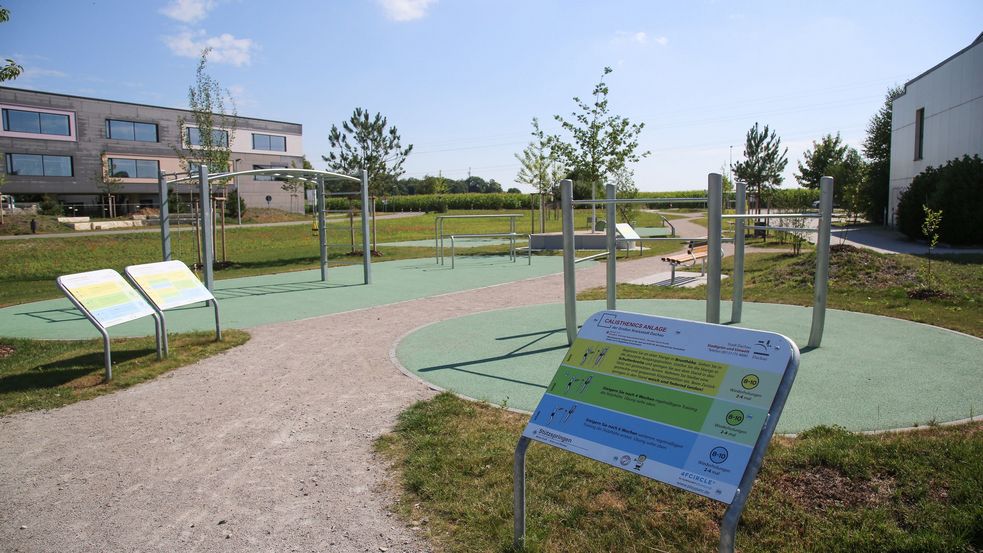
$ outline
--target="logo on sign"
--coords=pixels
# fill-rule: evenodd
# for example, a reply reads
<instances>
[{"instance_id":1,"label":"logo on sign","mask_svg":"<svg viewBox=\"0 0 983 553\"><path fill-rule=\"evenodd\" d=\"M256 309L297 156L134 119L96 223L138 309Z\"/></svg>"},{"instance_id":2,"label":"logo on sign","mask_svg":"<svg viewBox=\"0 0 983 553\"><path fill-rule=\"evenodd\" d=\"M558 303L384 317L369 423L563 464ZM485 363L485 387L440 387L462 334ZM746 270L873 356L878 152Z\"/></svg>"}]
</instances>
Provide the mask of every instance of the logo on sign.
<instances>
[{"instance_id":1,"label":"logo on sign","mask_svg":"<svg viewBox=\"0 0 983 553\"><path fill-rule=\"evenodd\" d=\"M744 413L741 411L736 409L727 413L726 417L726 421L728 425L735 426L739 425L744 421L745 417Z\"/></svg>"},{"instance_id":2,"label":"logo on sign","mask_svg":"<svg viewBox=\"0 0 983 553\"><path fill-rule=\"evenodd\" d=\"M757 387L760 381L758 376L754 374L749 374L744 376L741 382L741 384L744 388L749 390L753 389Z\"/></svg>"},{"instance_id":3,"label":"logo on sign","mask_svg":"<svg viewBox=\"0 0 983 553\"><path fill-rule=\"evenodd\" d=\"M729 453L727 449L721 446L717 446L711 450L709 455L710 459L713 463L718 464L725 462L729 456Z\"/></svg>"}]
</instances>

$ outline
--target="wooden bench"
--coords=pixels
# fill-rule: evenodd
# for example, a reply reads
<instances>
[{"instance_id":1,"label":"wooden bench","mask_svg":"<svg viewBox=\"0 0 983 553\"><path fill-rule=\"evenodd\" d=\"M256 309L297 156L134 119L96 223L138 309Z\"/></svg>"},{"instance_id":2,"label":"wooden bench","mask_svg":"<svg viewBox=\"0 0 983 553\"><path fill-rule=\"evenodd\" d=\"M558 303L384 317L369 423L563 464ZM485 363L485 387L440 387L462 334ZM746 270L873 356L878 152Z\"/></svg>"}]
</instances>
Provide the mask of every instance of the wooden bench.
<instances>
[{"instance_id":1,"label":"wooden bench","mask_svg":"<svg viewBox=\"0 0 983 553\"><path fill-rule=\"evenodd\" d=\"M688 245L686 253L672 256L661 257L662 261L667 262L671 265L671 275L670 286L674 285L676 267L679 265L694 264L699 260L701 263L701 276L705 275L706 261L708 254L708 245L706 241L691 241Z\"/></svg>"}]
</instances>

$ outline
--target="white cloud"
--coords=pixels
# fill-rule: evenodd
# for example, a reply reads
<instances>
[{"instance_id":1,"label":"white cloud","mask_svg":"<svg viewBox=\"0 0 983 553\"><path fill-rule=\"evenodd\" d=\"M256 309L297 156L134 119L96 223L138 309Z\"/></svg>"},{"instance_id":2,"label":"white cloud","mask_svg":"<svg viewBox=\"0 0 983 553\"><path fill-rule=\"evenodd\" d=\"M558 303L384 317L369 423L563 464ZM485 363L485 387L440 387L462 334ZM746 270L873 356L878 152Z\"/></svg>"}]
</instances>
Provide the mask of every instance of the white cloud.
<instances>
[{"instance_id":1,"label":"white cloud","mask_svg":"<svg viewBox=\"0 0 983 553\"><path fill-rule=\"evenodd\" d=\"M395 21L411 21L424 17L429 8L438 1L436 0L378 0L384 10L387 17Z\"/></svg>"},{"instance_id":2,"label":"white cloud","mask_svg":"<svg viewBox=\"0 0 983 553\"><path fill-rule=\"evenodd\" d=\"M617 31L611 40L611 44L615 46L638 45L645 45L652 41L661 46L666 46L670 40L666 36L650 37L646 32L640 31L635 32L621 31Z\"/></svg>"},{"instance_id":3,"label":"white cloud","mask_svg":"<svg viewBox=\"0 0 983 553\"><path fill-rule=\"evenodd\" d=\"M161 13L170 18L186 23L193 23L201 20L205 18L210 10L214 8L215 4L215 0L172 0L172 2L160 10Z\"/></svg>"},{"instance_id":4,"label":"white cloud","mask_svg":"<svg viewBox=\"0 0 983 553\"><path fill-rule=\"evenodd\" d=\"M257 107L258 103L249 91L242 85L238 84L234 84L228 87L228 92L232 99L237 109Z\"/></svg>"},{"instance_id":5,"label":"white cloud","mask_svg":"<svg viewBox=\"0 0 983 553\"><path fill-rule=\"evenodd\" d=\"M209 59L217 63L226 63L236 66L250 65L252 53L257 47L253 39L239 38L227 33L212 37L206 37L204 31L183 31L176 35L164 37L164 41L174 54L184 57L198 58L204 48L212 48Z\"/></svg>"}]
</instances>

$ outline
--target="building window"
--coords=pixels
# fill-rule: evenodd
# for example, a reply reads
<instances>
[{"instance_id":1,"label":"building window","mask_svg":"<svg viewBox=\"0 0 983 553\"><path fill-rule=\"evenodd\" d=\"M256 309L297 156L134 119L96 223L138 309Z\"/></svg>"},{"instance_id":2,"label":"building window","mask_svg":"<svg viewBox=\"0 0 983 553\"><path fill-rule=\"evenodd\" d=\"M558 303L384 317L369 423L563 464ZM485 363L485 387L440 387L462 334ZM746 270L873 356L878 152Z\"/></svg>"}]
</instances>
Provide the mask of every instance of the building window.
<instances>
[{"instance_id":1,"label":"building window","mask_svg":"<svg viewBox=\"0 0 983 553\"><path fill-rule=\"evenodd\" d=\"M8 174L24 176L73 176L72 158L68 156L40 155L27 154L6 154L6 170Z\"/></svg>"},{"instance_id":2,"label":"building window","mask_svg":"<svg viewBox=\"0 0 983 553\"><path fill-rule=\"evenodd\" d=\"M253 149L256 150L277 151L286 152L286 137L284 136L253 133Z\"/></svg>"},{"instance_id":3,"label":"building window","mask_svg":"<svg viewBox=\"0 0 983 553\"><path fill-rule=\"evenodd\" d=\"M920 108L916 110L915 117L915 133L914 156L915 161L923 159L924 126L924 108Z\"/></svg>"},{"instance_id":4,"label":"building window","mask_svg":"<svg viewBox=\"0 0 983 553\"><path fill-rule=\"evenodd\" d=\"M200 163L192 162L188 161L188 172L193 176L198 176L201 165ZM219 166L209 166L209 174L214 175L223 173L227 172L227 169L224 169Z\"/></svg>"},{"instance_id":5,"label":"building window","mask_svg":"<svg viewBox=\"0 0 983 553\"><path fill-rule=\"evenodd\" d=\"M158 127L156 124L135 122L109 119L106 124L107 126L107 138L118 140L138 141L149 142L158 142Z\"/></svg>"},{"instance_id":6,"label":"building window","mask_svg":"<svg viewBox=\"0 0 983 553\"><path fill-rule=\"evenodd\" d=\"M224 147L228 146L228 131L222 130L212 130L212 136L211 145L214 146ZM202 138L199 129L194 127L188 127L186 131L187 144L194 146L202 146Z\"/></svg>"},{"instance_id":7,"label":"building window","mask_svg":"<svg viewBox=\"0 0 983 553\"><path fill-rule=\"evenodd\" d=\"M70 124L68 115L60 114L10 109L2 109L3 131L62 136L70 136Z\"/></svg>"},{"instance_id":8,"label":"building window","mask_svg":"<svg viewBox=\"0 0 983 553\"><path fill-rule=\"evenodd\" d=\"M125 159L121 158L109 158L108 161L110 169L109 173L111 177L123 178L157 179L159 176L159 162L155 160Z\"/></svg>"},{"instance_id":9,"label":"building window","mask_svg":"<svg viewBox=\"0 0 983 553\"><path fill-rule=\"evenodd\" d=\"M254 181L284 181L287 179L284 177L275 177L272 175L254 175ZM268 169L285 168L289 168L285 165L253 165L254 170Z\"/></svg>"}]
</instances>

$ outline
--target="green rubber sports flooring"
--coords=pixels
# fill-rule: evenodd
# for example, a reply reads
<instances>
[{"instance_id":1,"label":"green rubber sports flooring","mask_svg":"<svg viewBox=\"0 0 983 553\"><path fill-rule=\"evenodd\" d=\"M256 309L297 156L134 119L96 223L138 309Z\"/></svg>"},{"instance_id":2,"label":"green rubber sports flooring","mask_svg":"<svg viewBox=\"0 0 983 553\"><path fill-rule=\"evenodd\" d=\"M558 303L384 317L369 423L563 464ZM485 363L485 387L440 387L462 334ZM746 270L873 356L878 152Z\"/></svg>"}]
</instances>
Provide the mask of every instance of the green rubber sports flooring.
<instances>
[{"instance_id":1,"label":"green rubber sports flooring","mask_svg":"<svg viewBox=\"0 0 983 553\"><path fill-rule=\"evenodd\" d=\"M557 256L535 257L530 266L522 256L515 262L510 262L507 256L457 256L455 269L451 270L449 257L444 266L437 265L433 258L426 258L372 263L373 285L363 286L362 265L329 267L328 282L321 282L319 269L215 281L215 295L219 303L223 328L247 328L265 324L295 320L477 288L557 273L562 270L562 259ZM0 336L39 339L74 339L99 337L98 332L66 298L19 305L0 309ZM215 329L212 308L196 304L165 312L169 333ZM146 318L110 328L110 336L145 336L154 334L152 318Z\"/></svg>"},{"instance_id":2,"label":"green rubber sports flooring","mask_svg":"<svg viewBox=\"0 0 983 553\"><path fill-rule=\"evenodd\" d=\"M811 320L811 308L784 305L745 303L742 326L784 334L803 348L798 375L777 431L790 434L820 425L839 425L855 431L901 428L979 416L983 408L983 340L939 328L896 319L836 310L828 310L822 348L806 350ZM566 351L563 304L550 304L488 312L438 322L413 332L397 345L397 358L405 368L427 382L462 395L530 412L537 404ZM702 321L705 315L705 302L689 300L621 300L618 309ZM605 308L604 302L578 302L579 321ZM729 319L730 303L723 303L721 312L723 320Z\"/></svg>"}]
</instances>

